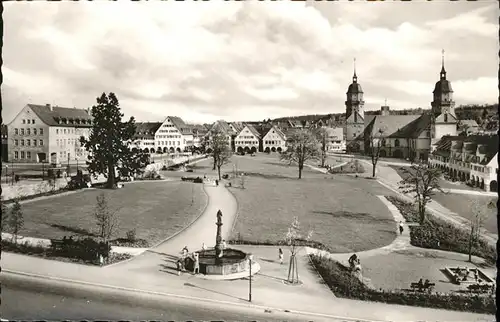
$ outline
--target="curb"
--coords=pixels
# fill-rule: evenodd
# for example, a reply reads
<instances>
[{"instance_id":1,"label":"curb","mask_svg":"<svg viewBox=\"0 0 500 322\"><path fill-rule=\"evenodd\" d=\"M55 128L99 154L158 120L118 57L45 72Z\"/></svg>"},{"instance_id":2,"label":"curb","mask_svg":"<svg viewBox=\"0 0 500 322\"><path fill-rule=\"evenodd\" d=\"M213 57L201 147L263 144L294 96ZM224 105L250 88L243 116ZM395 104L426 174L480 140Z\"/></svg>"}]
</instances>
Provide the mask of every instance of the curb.
<instances>
[{"instance_id":1,"label":"curb","mask_svg":"<svg viewBox=\"0 0 500 322\"><path fill-rule=\"evenodd\" d=\"M251 304L246 304L226 301L203 298L177 294L137 289L117 286L111 285L80 281L62 278L15 271L3 269L2 272L35 278L58 281L89 286L101 287L106 288L131 292L177 298L178 299L191 300L208 303L219 304L265 310L272 310L280 312L305 315L329 318L357 322L386 322L381 320L368 320L356 318L338 316L320 313L311 312L270 307L266 306Z\"/></svg>"}]
</instances>

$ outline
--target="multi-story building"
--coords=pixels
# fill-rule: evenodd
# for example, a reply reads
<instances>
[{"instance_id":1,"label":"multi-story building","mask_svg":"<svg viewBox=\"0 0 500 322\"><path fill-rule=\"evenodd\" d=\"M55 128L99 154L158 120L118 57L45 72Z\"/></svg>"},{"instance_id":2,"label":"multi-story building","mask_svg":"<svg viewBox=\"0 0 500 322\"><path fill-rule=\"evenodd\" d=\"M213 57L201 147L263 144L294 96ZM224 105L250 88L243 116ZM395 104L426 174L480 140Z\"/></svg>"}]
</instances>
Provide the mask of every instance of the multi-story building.
<instances>
[{"instance_id":1,"label":"multi-story building","mask_svg":"<svg viewBox=\"0 0 500 322\"><path fill-rule=\"evenodd\" d=\"M338 152L336 153L346 152L346 142L344 138L344 128L340 127L334 127L336 128L329 127L325 127L327 138L326 150L329 152Z\"/></svg>"},{"instance_id":2,"label":"multi-story building","mask_svg":"<svg viewBox=\"0 0 500 322\"><path fill-rule=\"evenodd\" d=\"M207 148L206 150L209 154L212 150L211 144L212 140L212 135L213 131L219 131L224 135L225 135L229 146L231 149L231 151L235 151L235 138L237 134L233 129L226 121L222 120L218 120L212 125L210 129L207 133L205 137L205 139L207 142Z\"/></svg>"},{"instance_id":3,"label":"multi-story building","mask_svg":"<svg viewBox=\"0 0 500 322\"><path fill-rule=\"evenodd\" d=\"M168 116L155 133L155 148L157 153L166 153L183 152L193 145L193 135L192 128L183 121L180 117L172 116Z\"/></svg>"},{"instance_id":4,"label":"multi-story building","mask_svg":"<svg viewBox=\"0 0 500 322\"><path fill-rule=\"evenodd\" d=\"M349 147L351 152L359 152L361 148L357 139L362 134L365 127L364 98L364 94L360 84L358 83L358 79L356 73L355 67L352 82L349 86L346 95L346 99L345 103L346 107L346 142Z\"/></svg>"},{"instance_id":5,"label":"multi-story building","mask_svg":"<svg viewBox=\"0 0 500 322\"><path fill-rule=\"evenodd\" d=\"M39 162L50 162L53 164L82 162L86 160L88 154L80 143L80 137L88 138L92 124L92 118L88 110L55 106L49 104L43 105L27 104L8 125L9 151L9 159L14 162L30 163Z\"/></svg>"},{"instance_id":6,"label":"multi-story building","mask_svg":"<svg viewBox=\"0 0 500 322\"><path fill-rule=\"evenodd\" d=\"M2 161L4 162L8 162L8 132L7 125L2 124L1 127L2 145L1 149Z\"/></svg>"},{"instance_id":7,"label":"multi-story building","mask_svg":"<svg viewBox=\"0 0 500 322\"><path fill-rule=\"evenodd\" d=\"M277 126L273 125L263 137L262 142L263 140L263 152L280 152L286 151L286 136Z\"/></svg>"},{"instance_id":8,"label":"multi-story building","mask_svg":"<svg viewBox=\"0 0 500 322\"><path fill-rule=\"evenodd\" d=\"M469 136L445 136L436 143L434 151L429 155L429 164L433 167L438 167L447 173L451 179L461 181L488 191L498 191L498 135L473 135Z\"/></svg>"},{"instance_id":9,"label":"multi-story building","mask_svg":"<svg viewBox=\"0 0 500 322\"><path fill-rule=\"evenodd\" d=\"M132 145L132 149L138 149L145 152L150 153L156 153L155 144L155 134L162 124L161 122L136 122L136 132L134 136Z\"/></svg>"},{"instance_id":10,"label":"multi-story building","mask_svg":"<svg viewBox=\"0 0 500 322\"><path fill-rule=\"evenodd\" d=\"M235 140L235 146L236 152L254 153L259 151L261 136L259 132L250 124L244 124L243 129L236 135Z\"/></svg>"},{"instance_id":11,"label":"multi-story building","mask_svg":"<svg viewBox=\"0 0 500 322\"><path fill-rule=\"evenodd\" d=\"M195 125L191 125L191 127L193 135L193 147L196 149L200 148L203 142L205 136L207 135L208 131L207 127L203 125L193 124Z\"/></svg>"}]
</instances>

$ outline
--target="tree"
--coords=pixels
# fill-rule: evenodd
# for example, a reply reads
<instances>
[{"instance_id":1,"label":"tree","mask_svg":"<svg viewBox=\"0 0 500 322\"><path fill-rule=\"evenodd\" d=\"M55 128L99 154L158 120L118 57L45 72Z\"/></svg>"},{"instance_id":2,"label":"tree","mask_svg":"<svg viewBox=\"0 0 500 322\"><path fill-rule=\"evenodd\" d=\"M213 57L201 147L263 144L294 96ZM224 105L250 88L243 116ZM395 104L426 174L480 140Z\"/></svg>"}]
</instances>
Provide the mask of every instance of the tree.
<instances>
[{"instance_id":1,"label":"tree","mask_svg":"<svg viewBox=\"0 0 500 322\"><path fill-rule=\"evenodd\" d=\"M403 193L413 194L416 203L418 207L418 211L420 222L420 224L423 224L426 218L426 205L431 201L435 191L443 192L440 186L439 181L442 175L440 168L430 168L427 164L419 162L421 163L413 163L409 168L405 167L401 167L403 174L403 179L399 184Z\"/></svg>"},{"instance_id":2,"label":"tree","mask_svg":"<svg viewBox=\"0 0 500 322\"><path fill-rule=\"evenodd\" d=\"M383 145L382 143L384 139L383 138L385 131L382 127L376 131L371 131L368 135L368 150L370 154L371 158L372 166L372 177L376 178L376 166L378 162L380 156L380 152Z\"/></svg>"},{"instance_id":3,"label":"tree","mask_svg":"<svg viewBox=\"0 0 500 322\"><path fill-rule=\"evenodd\" d=\"M12 207L9 218L8 222L8 226L10 229L12 233L15 245L16 243L17 245L17 240L19 232L20 232L24 225L24 220L21 205L17 199L16 199Z\"/></svg>"},{"instance_id":4,"label":"tree","mask_svg":"<svg viewBox=\"0 0 500 322\"><path fill-rule=\"evenodd\" d=\"M296 256L302 244L310 240L313 232L309 231L308 236L304 239L301 234L300 221L299 223L298 217L294 217L294 218L285 236L285 242L289 247L291 255L290 254L290 259L288 275L288 282L293 283L299 283L299 279L298 270L297 260Z\"/></svg>"},{"instance_id":5,"label":"tree","mask_svg":"<svg viewBox=\"0 0 500 322\"><path fill-rule=\"evenodd\" d=\"M212 149L212 153L213 163L214 169L217 169L218 175L219 180L221 180L221 167L225 164L229 163L232 155L232 152L229 145L228 139L224 133L218 128L216 128L211 131L210 146Z\"/></svg>"},{"instance_id":6,"label":"tree","mask_svg":"<svg viewBox=\"0 0 500 322\"><path fill-rule=\"evenodd\" d=\"M321 167L325 167L326 157L327 159L327 154L328 134L327 129L324 127L320 127L316 129L316 135L318 140L320 144L320 153Z\"/></svg>"},{"instance_id":7,"label":"tree","mask_svg":"<svg viewBox=\"0 0 500 322\"><path fill-rule=\"evenodd\" d=\"M302 179L302 173L305 163L310 160L317 160L320 154L318 142L315 136L308 130L304 129L300 129L291 134L287 141L287 150L280 155L280 159L289 162L289 164L296 163L298 166L299 172L298 179Z\"/></svg>"},{"instance_id":8,"label":"tree","mask_svg":"<svg viewBox=\"0 0 500 322\"><path fill-rule=\"evenodd\" d=\"M7 208L5 204L2 196L0 196L1 210L2 214L1 215L1 231L7 230L9 226L9 217L10 213L8 208Z\"/></svg>"},{"instance_id":9,"label":"tree","mask_svg":"<svg viewBox=\"0 0 500 322\"><path fill-rule=\"evenodd\" d=\"M80 141L85 148L89 153L87 164L89 172L103 174L107 179L107 188L116 188L116 170L122 175L132 175L136 173L140 173L148 161L148 154L138 150L131 150L132 140L136 130L135 121L133 116L126 122L122 122L123 115L120 109L118 100L114 93L107 95L104 92L97 100L97 104L92 107L91 112L93 119L93 123L90 135L88 139L81 137Z\"/></svg>"},{"instance_id":10,"label":"tree","mask_svg":"<svg viewBox=\"0 0 500 322\"><path fill-rule=\"evenodd\" d=\"M485 208L477 199L472 202L471 209L472 217L470 221L469 247L469 256L468 261L472 263L472 251L474 246L480 239L482 224L487 214L486 213L487 209L496 209L496 204L493 200L488 203Z\"/></svg>"},{"instance_id":11,"label":"tree","mask_svg":"<svg viewBox=\"0 0 500 322\"><path fill-rule=\"evenodd\" d=\"M118 219L117 215L118 209L112 212L109 209L108 203L105 195L106 194L102 193L96 197L97 203L94 212L94 216L98 229L98 236L102 238L103 242L106 242L112 237L116 230L118 225Z\"/></svg>"}]
</instances>

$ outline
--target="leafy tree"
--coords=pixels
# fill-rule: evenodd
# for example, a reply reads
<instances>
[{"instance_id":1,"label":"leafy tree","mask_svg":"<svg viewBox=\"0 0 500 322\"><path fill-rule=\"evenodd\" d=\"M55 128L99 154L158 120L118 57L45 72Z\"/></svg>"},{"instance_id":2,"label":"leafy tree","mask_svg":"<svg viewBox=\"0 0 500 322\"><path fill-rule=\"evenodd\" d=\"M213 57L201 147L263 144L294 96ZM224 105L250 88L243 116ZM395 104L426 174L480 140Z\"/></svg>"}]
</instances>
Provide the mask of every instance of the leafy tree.
<instances>
[{"instance_id":1,"label":"leafy tree","mask_svg":"<svg viewBox=\"0 0 500 322\"><path fill-rule=\"evenodd\" d=\"M210 142L210 147L212 150L211 155L212 153L213 163L214 169L217 169L218 175L219 180L221 180L221 167L225 164L229 163L232 155L232 152L229 145L228 139L224 133L218 128L216 128L211 131Z\"/></svg>"},{"instance_id":2,"label":"leafy tree","mask_svg":"<svg viewBox=\"0 0 500 322\"><path fill-rule=\"evenodd\" d=\"M17 245L17 241L18 235L21 230L24 226L24 220L21 205L17 199L16 199L12 207L8 221L8 226L10 229L12 233L14 241Z\"/></svg>"},{"instance_id":3,"label":"leafy tree","mask_svg":"<svg viewBox=\"0 0 500 322\"><path fill-rule=\"evenodd\" d=\"M103 242L107 242L114 234L118 227L118 219L117 215L118 209L112 212L109 209L108 202L104 193L102 193L96 197L97 203L94 212L94 216L98 229L98 236L102 238Z\"/></svg>"},{"instance_id":4,"label":"leafy tree","mask_svg":"<svg viewBox=\"0 0 500 322\"><path fill-rule=\"evenodd\" d=\"M420 224L423 224L426 218L426 206L431 200L436 191L443 191L440 186L439 181L442 175L440 168L432 168L424 163L413 163L409 168L405 167L401 167L404 179L399 184L402 192L412 194L418 207L418 212L420 220Z\"/></svg>"},{"instance_id":5,"label":"leafy tree","mask_svg":"<svg viewBox=\"0 0 500 322\"><path fill-rule=\"evenodd\" d=\"M310 240L313 232L309 231L308 236L304 238L301 233L300 223L298 217L294 217L294 218L285 236L285 242L289 247L291 255L290 254L290 259L288 275L288 282L293 283L299 283L298 267L297 263L297 259L296 255L305 241L306 242Z\"/></svg>"},{"instance_id":6,"label":"leafy tree","mask_svg":"<svg viewBox=\"0 0 500 322\"><path fill-rule=\"evenodd\" d=\"M318 140L320 144L320 153L321 167L324 167L326 161L327 155L328 133L326 128L324 127L320 127L316 129L316 135Z\"/></svg>"},{"instance_id":7,"label":"leafy tree","mask_svg":"<svg viewBox=\"0 0 500 322\"><path fill-rule=\"evenodd\" d=\"M296 163L299 170L298 179L302 179L302 173L305 163L310 160L316 160L320 155L320 151L318 142L315 136L309 130L303 129L295 131L287 138L287 150L281 153L280 158L281 160L290 162L288 164Z\"/></svg>"},{"instance_id":8,"label":"leafy tree","mask_svg":"<svg viewBox=\"0 0 500 322\"><path fill-rule=\"evenodd\" d=\"M132 117L126 122L122 122L123 115L120 109L118 100L114 93L107 95L104 92L97 100L97 104L92 107L91 112L93 119L93 123L90 135L88 139L81 137L80 141L85 148L89 153L87 164L89 172L103 174L107 179L107 188L116 188L116 169L122 175L132 175L136 173L140 173L148 161L149 155L143 151L131 149L132 142L136 129L134 117Z\"/></svg>"},{"instance_id":9,"label":"leafy tree","mask_svg":"<svg viewBox=\"0 0 500 322\"><path fill-rule=\"evenodd\" d=\"M1 218L1 231L8 229L9 225L9 217L10 213L8 208L7 207L4 202L3 197L0 196L1 210L2 213Z\"/></svg>"},{"instance_id":10,"label":"leafy tree","mask_svg":"<svg viewBox=\"0 0 500 322\"><path fill-rule=\"evenodd\" d=\"M381 128L376 131L371 131L368 135L368 151L371 157L372 169L372 177L376 177L376 167L379 160L381 150L383 145L382 143L384 139L383 137L385 132L385 128Z\"/></svg>"}]
</instances>

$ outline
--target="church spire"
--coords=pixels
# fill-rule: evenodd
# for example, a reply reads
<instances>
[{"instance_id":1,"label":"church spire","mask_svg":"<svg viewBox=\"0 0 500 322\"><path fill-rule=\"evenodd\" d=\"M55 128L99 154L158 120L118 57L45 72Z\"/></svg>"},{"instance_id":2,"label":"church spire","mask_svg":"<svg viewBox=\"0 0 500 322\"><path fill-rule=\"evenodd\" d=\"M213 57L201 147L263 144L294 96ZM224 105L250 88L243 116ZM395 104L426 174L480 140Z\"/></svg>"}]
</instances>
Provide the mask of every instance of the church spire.
<instances>
[{"instance_id":1,"label":"church spire","mask_svg":"<svg viewBox=\"0 0 500 322\"><path fill-rule=\"evenodd\" d=\"M353 81L355 83L357 82L356 67L356 58L354 58L354 66L353 64L354 68Z\"/></svg>"},{"instance_id":2,"label":"church spire","mask_svg":"<svg viewBox=\"0 0 500 322\"><path fill-rule=\"evenodd\" d=\"M446 73L444 65L444 54L445 52L443 48L442 50L442 68L440 74L440 78L443 80L447 79L446 78Z\"/></svg>"}]
</instances>

